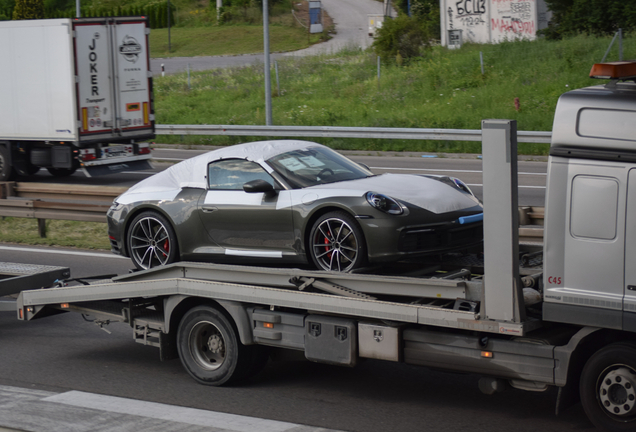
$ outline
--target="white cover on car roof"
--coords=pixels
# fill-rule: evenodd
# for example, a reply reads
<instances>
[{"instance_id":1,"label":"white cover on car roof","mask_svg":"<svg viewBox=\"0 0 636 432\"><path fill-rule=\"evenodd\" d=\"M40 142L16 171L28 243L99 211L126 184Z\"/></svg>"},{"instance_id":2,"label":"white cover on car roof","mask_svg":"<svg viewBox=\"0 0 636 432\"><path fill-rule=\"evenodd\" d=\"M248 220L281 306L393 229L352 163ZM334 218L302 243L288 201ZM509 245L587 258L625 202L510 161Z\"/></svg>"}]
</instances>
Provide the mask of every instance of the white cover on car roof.
<instances>
[{"instance_id":1,"label":"white cover on car roof","mask_svg":"<svg viewBox=\"0 0 636 432\"><path fill-rule=\"evenodd\" d=\"M313 142L298 140L275 140L271 141L262 141L236 145L222 148L183 161L132 186L125 194L131 194L148 193L172 190L179 190L186 187L193 188L207 189L207 165L211 162L216 160L234 158L250 160L261 164L266 160L276 155L289 151L314 147L321 147L321 145ZM270 171L269 167L263 167Z\"/></svg>"}]
</instances>

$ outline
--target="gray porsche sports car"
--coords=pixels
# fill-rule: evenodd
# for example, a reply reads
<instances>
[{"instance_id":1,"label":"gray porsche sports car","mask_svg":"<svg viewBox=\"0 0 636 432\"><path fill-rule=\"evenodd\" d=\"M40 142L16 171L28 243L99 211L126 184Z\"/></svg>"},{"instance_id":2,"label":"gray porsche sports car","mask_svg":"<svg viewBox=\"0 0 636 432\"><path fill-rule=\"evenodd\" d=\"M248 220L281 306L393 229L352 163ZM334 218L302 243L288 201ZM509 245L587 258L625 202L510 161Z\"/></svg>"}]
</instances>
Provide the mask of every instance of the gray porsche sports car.
<instances>
[{"instance_id":1,"label":"gray porsche sports car","mask_svg":"<svg viewBox=\"0 0 636 432\"><path fill-rule=\"evenodd\" d=\"M348 271L371 264L470 247L482 243L483 207L465 184L456 178L444 176L390 174L374 175L369 169L354 162L327 147L307 141L280 140L249 143L219 149L179 163L137 184L116 199L108 212L108 228L112 251L131 258L137 268L146 269L180 260L231 262L265 261L285 263L312 264L321 270Z\"/></svg>"}]
</instances>

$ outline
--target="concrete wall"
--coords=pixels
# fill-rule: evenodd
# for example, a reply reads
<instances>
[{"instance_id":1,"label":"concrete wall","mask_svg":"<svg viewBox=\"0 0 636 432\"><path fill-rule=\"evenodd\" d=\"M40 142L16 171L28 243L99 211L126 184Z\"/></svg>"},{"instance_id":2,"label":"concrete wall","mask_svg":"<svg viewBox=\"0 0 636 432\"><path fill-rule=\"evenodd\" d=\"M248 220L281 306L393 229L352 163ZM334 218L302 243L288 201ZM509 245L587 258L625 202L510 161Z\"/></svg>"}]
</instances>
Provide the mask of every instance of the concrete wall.
<instances>
[{"instance_id":1,"label":"concrete wall","mask_svg":"<svg viewBox=\"0 0 636 432\"><path fill-rule=\"evenodd\" d=\"M461 29L463 42L484 43L497 43L505 40L520 39L535 39L537 30L547 27L551 14L548 10L544 0L440 0L442 45L447 46L448 30Z\"/></svg>"}]
</instances>

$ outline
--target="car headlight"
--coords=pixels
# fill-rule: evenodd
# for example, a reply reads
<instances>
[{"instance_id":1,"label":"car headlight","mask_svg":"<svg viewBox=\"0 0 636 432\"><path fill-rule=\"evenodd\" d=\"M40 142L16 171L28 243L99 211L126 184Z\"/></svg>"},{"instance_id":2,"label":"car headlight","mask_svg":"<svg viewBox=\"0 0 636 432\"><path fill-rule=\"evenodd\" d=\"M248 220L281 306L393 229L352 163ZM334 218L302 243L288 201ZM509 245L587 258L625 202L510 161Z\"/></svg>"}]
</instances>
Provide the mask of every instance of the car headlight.
<instances>
[{"instance_id":1,"label":"car headlight","mask_svg":"<svg viewBox=\"0 0 636 432\"><path fill-rule=\"evenodd\" d=\"M109 210L111 211L115 211L116 210L120 207L121 207L121 203L120 205L117 201L113 201L113 203L111 205Z\"/></svg>"},{"instance_id":2,"label":"car headlight","mask_svg":"<svg viewBox=\"0 0 636 432\"><path fill-rule=\"evenodd\" d=\"M474 196L474 194L470 188L461 180L457 178L453 177L451 177L451 178L457 187L465 192L469 193L469 194Z\"/></svg>"},{"instance_id":3,"label":"car headlight","mask_svg":"<svg viewBox=\"0 0 636 432\"><path fill-rule=\"evenodd\" d=\"M373 207L388 214L397 215L404 213L404 208L394 199L385 195L374 192L366 192L366 198L369 204Z\"/></svg>"}]
</instances>

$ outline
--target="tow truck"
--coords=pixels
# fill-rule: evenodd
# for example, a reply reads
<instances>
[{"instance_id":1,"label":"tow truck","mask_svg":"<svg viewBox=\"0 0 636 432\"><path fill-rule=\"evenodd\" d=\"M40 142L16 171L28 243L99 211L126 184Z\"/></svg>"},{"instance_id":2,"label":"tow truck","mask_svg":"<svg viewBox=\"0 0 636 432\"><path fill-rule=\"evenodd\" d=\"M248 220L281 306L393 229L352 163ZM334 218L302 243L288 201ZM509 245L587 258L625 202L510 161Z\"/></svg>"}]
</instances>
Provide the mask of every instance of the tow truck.
<instances>
[{"instance_id":1,"label":"tow truck","mask_svg":"<svg viewBox=\"0 0 636 432\"><path fill-rule=\"evenodd\" d=\"M557 413L580 400L589 419L602 431L636 431L636 267L629 260L636 255L636 92L636 63L595 64L590 75L610 80L607 84L570 91L561 96L556 109L548 168L544 241L542 249L518 243L518 224L516 121L484 119L482 126L484 225L484 256L453 256L441 261L422 262L412 275L345 274L294 269L266 268L182 262L94 282L90 284L21 291L17 299L18 319L31 320L57 313L74 312L91 315L99 326L118 321L129 324L136 342L159 348L161 360L179 357L186 371L199 383L219 386L248 378L264 367L271 349L299 350L310 361L349 366L368 358L481 375L479 386L486 395L512 387L533 392L558 386Z\"/></svg>"}]
</instances>

